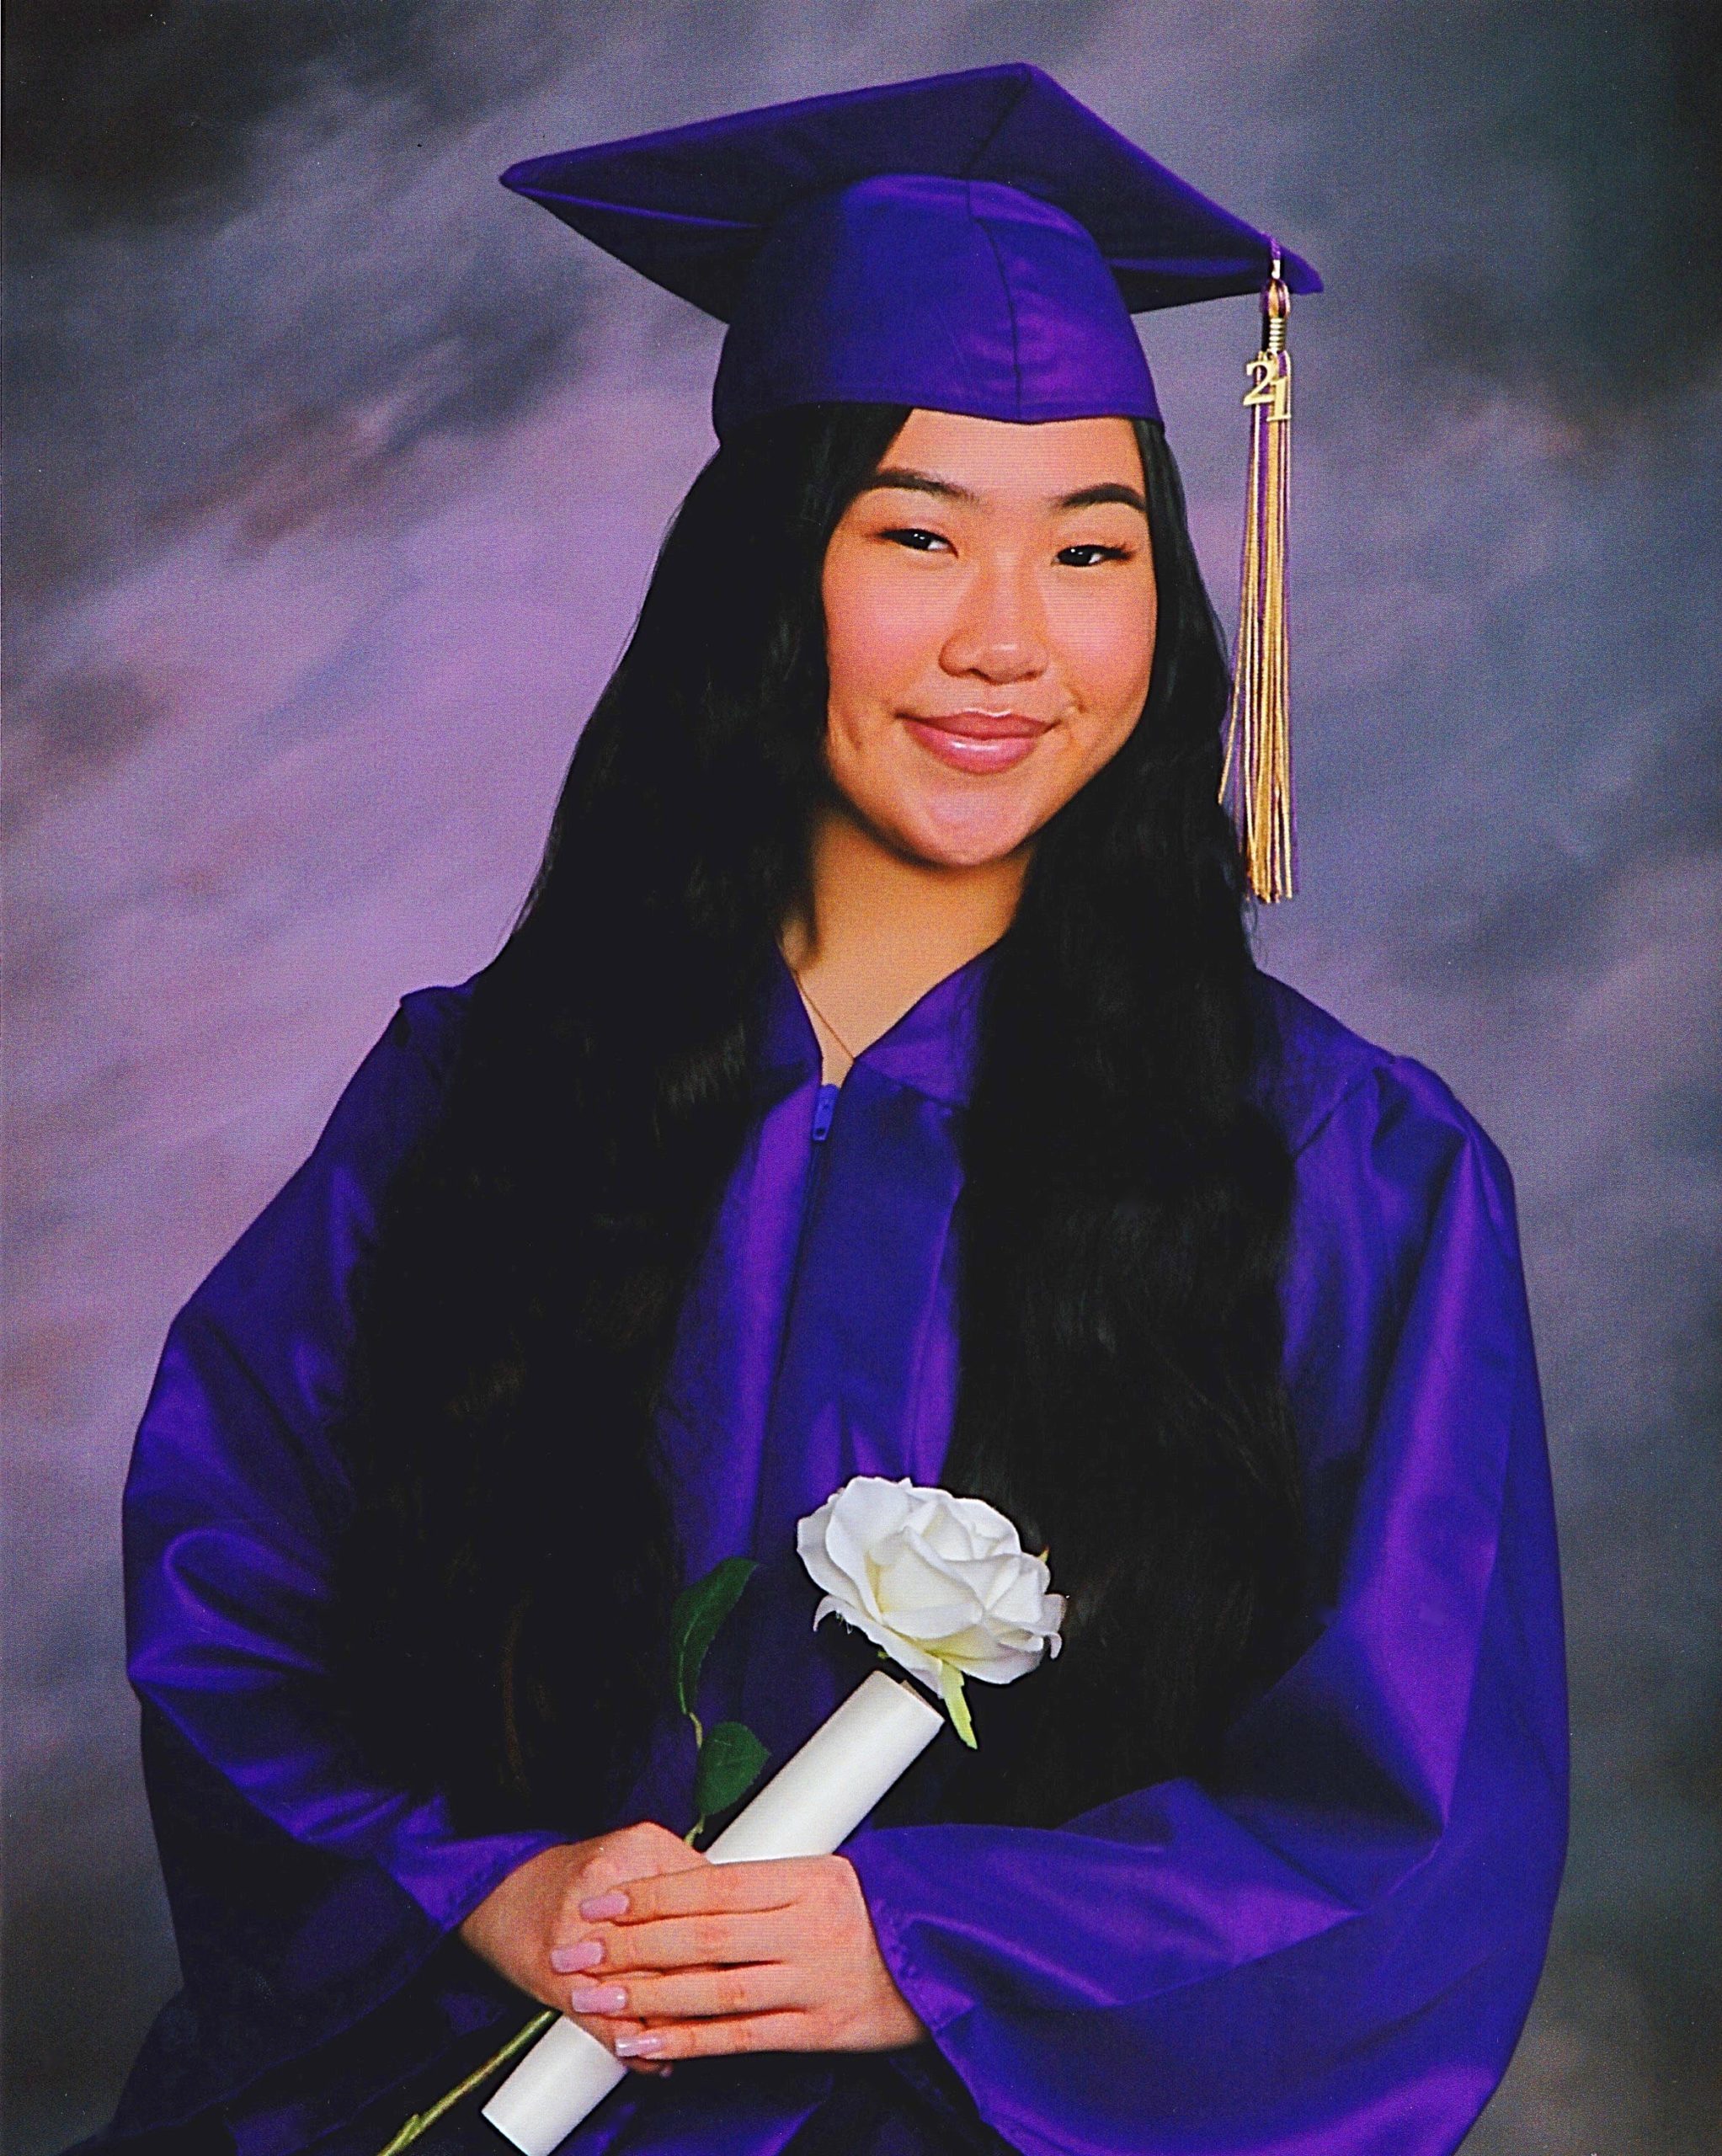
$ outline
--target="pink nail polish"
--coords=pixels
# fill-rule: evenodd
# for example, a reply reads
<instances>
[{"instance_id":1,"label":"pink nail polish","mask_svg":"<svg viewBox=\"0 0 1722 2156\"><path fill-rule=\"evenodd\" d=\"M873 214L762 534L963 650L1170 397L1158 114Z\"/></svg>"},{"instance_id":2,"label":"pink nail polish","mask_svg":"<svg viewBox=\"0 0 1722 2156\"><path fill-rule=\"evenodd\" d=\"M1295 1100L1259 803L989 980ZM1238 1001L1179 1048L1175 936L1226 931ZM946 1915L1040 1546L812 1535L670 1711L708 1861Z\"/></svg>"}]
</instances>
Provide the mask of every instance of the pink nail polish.
<instances>
[{"instance_id":1,"label":"pink nail polish","mask_svg":"<svg viewBox=\"0 0 1722 2156\"><path fill-rule=\"evenodd\" d=\"M557 1972L568 1973L593 1967L602 1960L604 1951L601 1942L594 1940L552 1949L549 1956L551 1967Z\"/></svg>"},{"instance_id":2,"label":"pink nail polish","mask_svg":"<svg viewBox=\"0 0 1722 2156\"><path fill-rule=\"evenodd\" d=\"M626 1993L621 1987L614 1985L600 1987L586 1984L574 1986L570 1992L570 2011L576 2014L613 2015L623 2012L626 2005Z\"/></svg>"},{"instance_id":3,"label":"pink nail polish","mask_svg":"<svg viewBox=\"0 0 1722 2156\"><path fill-rule=\"evenodd\" d=\"M589 1921L596 1921L621 1917L627 1913L628 1904L626 1895L619 1890L612 1890L584 1900L578 1905L581 1917Z\"/></svg>"},{"instance_id":4,"label":"pink nail polish","mask_svg":"<svg viewBox=\"0 0 1722 2156\"><path fill-rule=\"evenodd\" d=\"M616 2056L625 2058L653 2056L663 2049L665 2040L662 2035L654 2033L643 2033L618 2039L614 2047Z\"/></svg>"}]
</instances>

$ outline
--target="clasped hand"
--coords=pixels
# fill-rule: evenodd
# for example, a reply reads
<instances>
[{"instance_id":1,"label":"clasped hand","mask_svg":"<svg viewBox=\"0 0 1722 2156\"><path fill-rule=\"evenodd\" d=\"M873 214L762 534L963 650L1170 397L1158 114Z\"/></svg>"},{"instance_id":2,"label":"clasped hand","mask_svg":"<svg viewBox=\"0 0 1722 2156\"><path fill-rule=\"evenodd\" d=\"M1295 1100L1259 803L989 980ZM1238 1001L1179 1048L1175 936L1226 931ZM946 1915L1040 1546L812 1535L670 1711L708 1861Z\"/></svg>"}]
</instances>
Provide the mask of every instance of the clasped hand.
<instances>
[{"instance_id":1,"label":"clasped hand","mask_svg":"<svg viewBox=\"0 0 1722 2156\"><path fill-rule=\"evenodd\" d=\"M662 2073L674 2060L754 2051L881 2051L918 2043L928 2034L884 1964L854 1867L837 1855L716 1865L663 1828L644 1822L587 1842L546 1850L520 1867L460 1927L466 1943L522 1990L572 2017L635 2069Z\"/></svg>"}]
</instances>

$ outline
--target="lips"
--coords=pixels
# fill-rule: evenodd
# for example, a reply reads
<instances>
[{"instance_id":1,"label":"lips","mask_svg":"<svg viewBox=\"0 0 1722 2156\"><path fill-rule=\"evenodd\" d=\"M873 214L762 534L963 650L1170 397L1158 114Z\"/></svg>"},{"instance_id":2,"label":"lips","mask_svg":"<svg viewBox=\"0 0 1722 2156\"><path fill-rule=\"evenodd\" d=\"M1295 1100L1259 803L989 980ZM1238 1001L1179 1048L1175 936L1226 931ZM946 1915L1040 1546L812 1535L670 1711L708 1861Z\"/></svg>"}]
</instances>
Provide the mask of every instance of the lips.
<instances>
[{"instance_id":1,"label":"lips","mask_svg":"<svg viewBox=\"0 0 1722 2156\"><path fill-rule=\"evenodd\" d=\"M926 718L904 715L907 728L920 744L946 766L972 773L987 773L1010 769L1027 757L1051 724L1019 713L968 710Z\"/></svg>"},{"instance_id":2,"label":"lips","mask_svg":"<svg viewBox=\"0 0 1722 2156\"><path fill-rule=\"evenodd\" d=\"M1050 723L1014 712L995 713L976 710L968 710L946 715L932 715L914 719L913 723L973 739L1032 739L1045 732Z\"/></svg>"}]
</instances>

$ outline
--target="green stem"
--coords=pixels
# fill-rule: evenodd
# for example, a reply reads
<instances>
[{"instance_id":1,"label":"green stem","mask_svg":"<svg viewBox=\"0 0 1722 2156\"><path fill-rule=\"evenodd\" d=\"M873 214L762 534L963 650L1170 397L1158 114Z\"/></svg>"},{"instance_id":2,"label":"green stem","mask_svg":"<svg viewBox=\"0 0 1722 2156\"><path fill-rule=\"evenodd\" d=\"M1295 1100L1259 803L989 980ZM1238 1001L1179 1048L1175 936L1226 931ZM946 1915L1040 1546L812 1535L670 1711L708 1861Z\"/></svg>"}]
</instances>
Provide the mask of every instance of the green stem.
<instances>
[{"instance_id":1,"label":"green stem","mask_svg":"<svg viewBox=\"0 0 1722 2156\"><path fill-rule=\"evenodd\" d=\"M701 1720L690 1707L684 1710L692 1726L695 1737L696 1761L703 1749L704 1732ZM683 1837L685 1843L690 1848L696 1847L706 1822L703 1813Z\"/></svg>"},{"instance_id":2,"label":"green stem","mask_svg":"<svg viewBox=\"0 0 1722 2156\"><path fill-rule=\"evenodd\" d=\"M534 2018L491 2057L436 2102L429 2110L410 2117L378 2156L398 2156L458 2102L504 2066L558 2017L548 2009Z\"/></svg>"}]
</instances>

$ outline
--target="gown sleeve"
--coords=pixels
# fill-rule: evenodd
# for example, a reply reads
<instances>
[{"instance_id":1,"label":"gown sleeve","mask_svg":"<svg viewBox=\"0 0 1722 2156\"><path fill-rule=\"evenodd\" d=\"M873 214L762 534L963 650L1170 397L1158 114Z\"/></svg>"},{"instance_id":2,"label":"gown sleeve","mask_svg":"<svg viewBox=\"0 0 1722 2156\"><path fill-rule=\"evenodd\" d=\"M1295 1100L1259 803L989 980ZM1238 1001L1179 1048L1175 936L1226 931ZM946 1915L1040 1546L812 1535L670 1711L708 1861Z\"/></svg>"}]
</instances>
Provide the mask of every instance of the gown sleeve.
<instances>
[{"instance_id":1,"label":"gown sleeve","mask_svg":"<svg viewBox=\"0 0 1722 2156\"><path fill-rule=\"evenodd\" d=\"M1447 2156L1505 2073L1540 1973L1566 1847L1568 1752L1563 1630L1549 1475L1509 1176L1498 1152L1437 1077L1414 1063L1384 1058L1341 1096L1300 1150L1286 1305L1288 1380L1306 1476L1316 1582L1306 1650L1234 1723L1216 1778L1162 1781L1048 1830L935 1824L882 1828L849 1845L888 1967L989 2125L1028 2156Z\"/></svg>"},{"instance_id":2,"label":"gown sleeve","mask_svg":"<svg viewBox=\"0 0 1722 2156\"><path fill-rule=\"evenodd\" d=\"M350 2028L407 1985L465 1915L517 1865L562 1838L549 1833L464 1838L453 1831L443 1800L381 1785L363 1768L330 1710L324 1662L330 1555L347 1488L328 1441L351 1345L355 1270L374 1236L383 1186L435 1111L462 1008L459 990L429 990L410 997L347 1087L312 1155L194 1295L172 1326L133 1453L123 1504L129 1676L141 1705L145 1771L186 1987L151 2031L116 2122L153 2128L226 2098ZM480 2024L493 2009L479 1979L453 2018Z\"/></svg>"}]
</instances>

